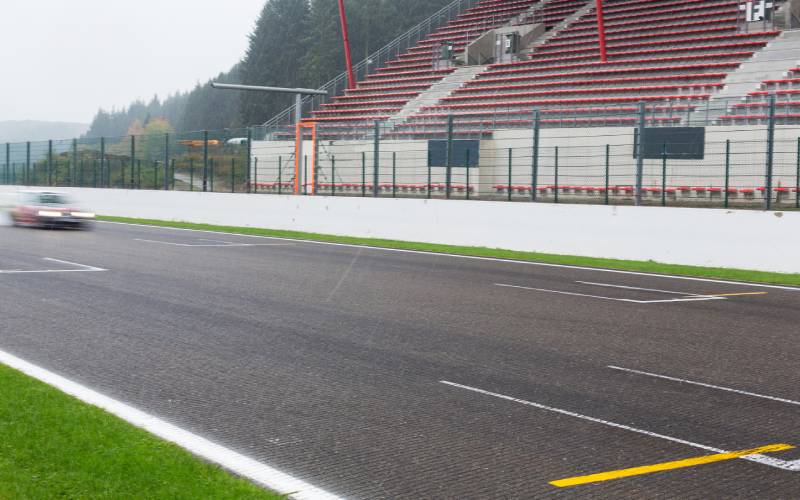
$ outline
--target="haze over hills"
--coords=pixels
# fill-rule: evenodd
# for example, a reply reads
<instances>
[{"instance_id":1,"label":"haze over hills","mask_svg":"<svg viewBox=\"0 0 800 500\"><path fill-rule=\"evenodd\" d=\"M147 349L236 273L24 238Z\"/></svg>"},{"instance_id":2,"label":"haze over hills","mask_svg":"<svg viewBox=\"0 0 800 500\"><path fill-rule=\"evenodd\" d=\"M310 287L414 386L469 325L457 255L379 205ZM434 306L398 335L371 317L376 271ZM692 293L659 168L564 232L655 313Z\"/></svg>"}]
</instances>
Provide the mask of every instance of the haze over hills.
<instances>
[{"instance_id":1,"label":"haze over hills","mask_svg":"<svg viewBox=\"0 0 800 500\"><path fill-rule=\"evenodd\" d=\"M12 142L36 141L78 138L88 130L89 125L81 123L23 120L21 121L0 121L0 143Z\"/></svg>"}]
</instances>

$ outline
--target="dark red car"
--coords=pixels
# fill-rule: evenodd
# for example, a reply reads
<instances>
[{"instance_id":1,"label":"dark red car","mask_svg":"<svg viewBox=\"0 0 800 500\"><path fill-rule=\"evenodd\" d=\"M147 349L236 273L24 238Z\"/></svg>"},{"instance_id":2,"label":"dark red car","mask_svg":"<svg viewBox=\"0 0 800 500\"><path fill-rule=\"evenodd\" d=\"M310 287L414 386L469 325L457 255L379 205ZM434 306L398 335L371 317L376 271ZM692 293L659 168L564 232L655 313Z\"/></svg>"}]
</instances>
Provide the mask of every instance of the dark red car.
<instances>
[{"instance_id":1,"label":"dark red car","mask_svg":"<svg viewBox=\"0 0 800 500\"><path fill-rule=\"evenodd\" d=\"M72 205L69 199L62 193L42 191L21 192L19 202L11 211L11 217L15 226L21 226L51 228L62 228L89 229L95 218L95 214L81 210Z\"/></svg>"}]
</instances>

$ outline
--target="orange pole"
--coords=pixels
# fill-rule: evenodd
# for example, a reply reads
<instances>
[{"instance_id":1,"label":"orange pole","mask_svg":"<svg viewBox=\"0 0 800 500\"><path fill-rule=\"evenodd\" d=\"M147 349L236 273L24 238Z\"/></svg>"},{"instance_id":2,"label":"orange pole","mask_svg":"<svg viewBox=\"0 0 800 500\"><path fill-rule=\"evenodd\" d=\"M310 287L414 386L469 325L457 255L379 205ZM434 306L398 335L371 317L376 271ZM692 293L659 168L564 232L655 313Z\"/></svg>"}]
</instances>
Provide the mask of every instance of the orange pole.
<instances>
[{"instance_id":1,"label":"orange pole","mask_svg":"<svg viewBox=\"0 0 800 500\"><path fill-rule=\"evenodd\" d=\"M295 170L294 191L296 195L300 195L300 172L301 164L300 166L301 159L299 154L296 154L301 150L302 132L302 123L296 124L295 163Z\"/></svg>"},{"instance_id":2,"label":"orange pole","mask_svg":"<svg viewBox=\"0 0 800 500\"><path fill-rule=\"evenodd\" d=\"M607 61L606 36L604 23L603 0L596 0L596 10L598 30L599 47L600 53L600 58L602 63L606 63Z\"/></svg>"}]
</instances>

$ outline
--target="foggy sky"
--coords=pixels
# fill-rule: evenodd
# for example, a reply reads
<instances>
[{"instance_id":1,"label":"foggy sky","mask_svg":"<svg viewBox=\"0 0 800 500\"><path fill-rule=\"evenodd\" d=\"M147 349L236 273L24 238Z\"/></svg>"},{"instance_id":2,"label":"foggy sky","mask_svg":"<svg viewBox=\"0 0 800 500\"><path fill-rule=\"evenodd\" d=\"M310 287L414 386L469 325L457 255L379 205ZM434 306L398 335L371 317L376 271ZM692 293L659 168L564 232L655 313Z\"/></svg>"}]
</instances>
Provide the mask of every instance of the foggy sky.
<instances>
[{"instance_id":1,"label":"foggy sky","mask_svg":"<svg viewBox=\"0 0 800 500\"><path fill-rule=\"evenodd\" d=\"M162 97L177 90L187 90L229 68L242 57L247 47L247 40L265 0L138 0L123 2L116 0L12 0L4 3L0 15L0 120L55 120L89 123L99 107L123 107L136 98L148 100L157 94Z\"/></svg>"}]
</instances>

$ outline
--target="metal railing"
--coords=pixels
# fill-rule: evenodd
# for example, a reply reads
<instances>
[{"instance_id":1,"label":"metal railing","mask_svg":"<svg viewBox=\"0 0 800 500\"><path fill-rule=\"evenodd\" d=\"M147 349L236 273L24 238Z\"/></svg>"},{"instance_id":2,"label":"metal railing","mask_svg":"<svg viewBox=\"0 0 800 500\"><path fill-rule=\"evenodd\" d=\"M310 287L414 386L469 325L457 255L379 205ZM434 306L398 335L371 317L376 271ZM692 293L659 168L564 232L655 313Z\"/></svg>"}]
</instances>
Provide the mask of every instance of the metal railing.
<instances>
[{"instance_id":1,"label":"metal railing","mask_svg":"<svg viewBox=\"0 0 800 500\"><path fill-rule=\"evenodd\" d=\"M354 75L357 82L362 80L390 61L395 59L404 53L434 31L442 26L450 23L464 11L472 7L479 0L455 0L431 16L396 38L354 66ZM303 116L307 115L335 96L341 95L347 87L347 72L343 72L318 89L327 92L327 96L310 96L303 99ZM279 113L262 125L268 131L280 130L283 126L294 124L294 107L292 106Z\"/></svg>"}]
</instances>

